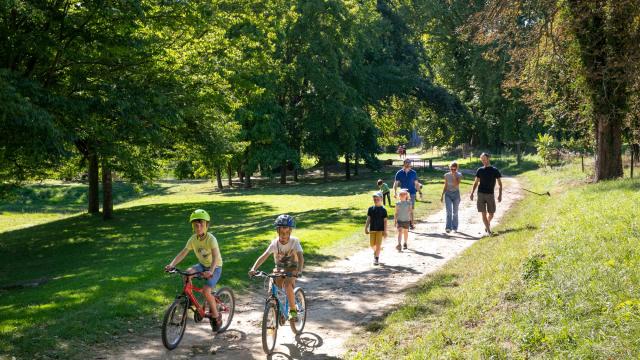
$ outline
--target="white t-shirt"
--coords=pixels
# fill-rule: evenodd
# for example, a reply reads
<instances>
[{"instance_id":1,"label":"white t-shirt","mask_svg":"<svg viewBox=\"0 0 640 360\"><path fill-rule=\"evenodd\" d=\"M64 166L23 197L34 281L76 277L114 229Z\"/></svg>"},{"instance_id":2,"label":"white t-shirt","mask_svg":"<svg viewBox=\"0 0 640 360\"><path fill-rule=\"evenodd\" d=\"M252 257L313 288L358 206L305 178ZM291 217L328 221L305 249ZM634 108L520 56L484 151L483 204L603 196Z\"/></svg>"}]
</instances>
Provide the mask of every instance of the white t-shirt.
<instances>
[{"instance_id":1,"label":"white t-shirt","mask_svg":"<svg viewBox=\"0 0 640 360\"><path fill-rule=\"evenodd\" d=\"M281 262L283 258L288 257L297 258L297 252L303 252L300 241L298 238L291 236L286 244L281 244L278 238L274 239L270 244L267 251L274 254L274 259L276 263Z\"/></svg>"}]
</instances>

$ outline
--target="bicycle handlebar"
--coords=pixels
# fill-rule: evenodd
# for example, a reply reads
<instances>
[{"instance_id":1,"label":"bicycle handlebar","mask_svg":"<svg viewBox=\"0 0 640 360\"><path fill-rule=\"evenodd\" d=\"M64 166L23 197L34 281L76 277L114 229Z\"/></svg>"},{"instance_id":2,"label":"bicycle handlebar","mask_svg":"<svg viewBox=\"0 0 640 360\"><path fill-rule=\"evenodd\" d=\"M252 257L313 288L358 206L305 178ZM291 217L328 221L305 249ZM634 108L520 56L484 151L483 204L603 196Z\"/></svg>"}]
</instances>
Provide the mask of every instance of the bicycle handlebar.
<instances>
[{"instance_id":1,"label":"bicycle handlebar","mask_svg":"<svg viewBox=\"0 0 640 360\"><path fill-rule=\"evenodd\" d=\"M263 271L259 271L254 275L251 277L264 277L275 278L273 279L280 277L292 277L296 278L299 277L291 272L274 273L268 274Z\"/></svg>"},{"instance_id":2,"label":"bicycle handlebar","mask_svg":"<svg viewBox=\"0 0 640 360\"><path fill-rule=\"evenodd\" d=\"M175 267L173 269L169 270L165 270L165 272L170 273L178 273L185 276L193 276L198 275L204 273L202 272L196 272L190 273L186 271L181 270Z\"/></svg>"}]
</instances>

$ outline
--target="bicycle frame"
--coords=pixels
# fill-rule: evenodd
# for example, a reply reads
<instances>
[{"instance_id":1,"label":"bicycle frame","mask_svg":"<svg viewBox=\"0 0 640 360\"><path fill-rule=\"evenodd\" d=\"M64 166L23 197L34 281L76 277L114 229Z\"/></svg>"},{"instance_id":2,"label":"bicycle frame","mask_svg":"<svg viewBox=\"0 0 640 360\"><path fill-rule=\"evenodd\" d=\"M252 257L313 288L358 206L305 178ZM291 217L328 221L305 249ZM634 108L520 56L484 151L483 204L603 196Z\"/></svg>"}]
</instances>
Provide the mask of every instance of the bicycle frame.
<instances>
[{"instance_id":1,"label":"bicycle frame","mask_svg":"<svg viewBox=\"0 0 640 360\"><path fill-rule=\"evenodd\" d=\"M201 305L198 301L194 294L194 292L202 294L205 299L205 304L207 300L204 294L204 288L194 286L192 282L192 278L200 273L185 274L185 272L177 271L184 276L183 277L184 285L182 293L178 296L186 295L189 300L190 304L196 309L192 309L197 312L200 318L204 318L206 314L205 306ZM222 311L227 311L229 310L226 304L219 299L215 294L212 294L217 305L222 305Z\"/></svg>"},{"instance_id":2,"label":"bicycle frame","mask_svg":"<svg viewBox=\"0 0 640 360\"><path fill-rule=\"evenodd\" d=\"M279 317L284 314L288 314L289 310L289 305L285 290L281 288L276 285L274 280L272 278L271 283L271 296L265 301L268 302L274 299L278 305L278 315ZM284 305L280 300L279 293L284 299ZM280 321L277 321L277 327Z\"/></svg>"}]
</instances>

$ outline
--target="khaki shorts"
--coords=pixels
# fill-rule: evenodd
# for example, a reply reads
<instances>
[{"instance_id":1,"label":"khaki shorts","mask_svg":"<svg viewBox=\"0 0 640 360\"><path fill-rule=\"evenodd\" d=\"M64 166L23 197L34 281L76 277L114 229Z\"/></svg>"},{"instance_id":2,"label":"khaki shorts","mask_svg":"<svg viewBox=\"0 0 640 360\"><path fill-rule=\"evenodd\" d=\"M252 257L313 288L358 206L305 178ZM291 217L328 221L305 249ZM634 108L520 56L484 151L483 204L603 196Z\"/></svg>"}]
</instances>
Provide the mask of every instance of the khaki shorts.
<instances>
[{"instance_id":1,"label":"khaki shorts","mask_svg":"<svg viewBox=\"0 0 640 360\"><path fill-rule=\"evenodd\" d=\"M376 245L381 245L383 240L383 236L384 232L382 231L370 231L370 246L372 247Z\"/></svg>"},{"instance_id":2,"label":"khaki shorts","mask_svg":"<svg viewBox=\"0 0 640 360\"><path fill-rule=\"evenodd\" d=\"M489 194L477 192L477 208L478 212L495 213L496 209L496 205L495 198L494 194Z\"/></svg>"}]
</instances>

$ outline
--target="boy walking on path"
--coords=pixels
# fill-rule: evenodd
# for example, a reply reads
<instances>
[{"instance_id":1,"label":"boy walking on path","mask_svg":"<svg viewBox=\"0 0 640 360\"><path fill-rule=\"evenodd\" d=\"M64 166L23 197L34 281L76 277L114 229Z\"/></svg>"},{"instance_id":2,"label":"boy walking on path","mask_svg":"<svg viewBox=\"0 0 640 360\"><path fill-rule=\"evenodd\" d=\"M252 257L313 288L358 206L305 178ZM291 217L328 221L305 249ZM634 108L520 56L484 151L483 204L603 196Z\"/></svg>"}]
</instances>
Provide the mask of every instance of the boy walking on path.
<instances>
[{"instance_id":1,"label":"boy walking on path","mask_svg":"<svg viewBox=\"0 0 640 360\"><path fill-rule=\"evenodd\" d=\"M373 194L374 206L369 207L365 227L365 234L369 234L370 238L370 246L372 247L374 254L374 265L379 265L379 256L383 239L387 237L387 219L388 217L387 212L382 203L382 195L379 191Z\"/></svg>"},{"instance_id":2,"label":"boy walking on path","mask_svg":"<svg viewBox=\"0 0 640 360\"><path fill-rule=\"evenodd\" d=\"M478 188L477 205L478 212L482 213L482 219L485 226L485 235L491 235L490 223L496 210L496 204L494 194L495 183L497 182L499 186L498 202L502 201L502 189L501 174L499 170L490 165L489 154L483 152L480 157L483 164L483 166L477 169L476 176L470 198L473 202L474 193L477 187Z\"/></svg>"},{"instance_id":3,"label":"boy walking on path","mask_svg":"<svg viewBox=\"0 0 640 360\"><path fill-rule=\"evenodd\" d=\"M409 195L407 189L400 189L400 201L396 203L395 213L394 218L394 224L398 232L397 237L397 244L396 249L401 252L401 240L404 236L404 249L407 249L408 232L409 228L412 211L412 207L410 202L408 199Z\"/></svg>"},{"instance_id":4,"label":"boy walking on path","mask_svg":"<svg viewBox=\"0 0 640 360\"><path fill-rule=\"evenodd\" d=\"M382 179L379 179L377 182L379 189L382 193L383 199L383 205L387 206L387 201L389 205L389 206L393 206L390 199L390 190L389 186L385 183L384 183Z\"/></svg>"},{"instance_id":5,"label":"boy walking on path","mask_svg":"<svg viewBox=\"0 0 640 360\"><path fill-rule=\"evenodd\" d=\"M394 198L397 198L397 187L403 188L408 190L410 197L411 204L413 209L415 208L416 194L418 186L418 179L417 174L415 170L411 169L411 159L405 159L403 163L403 168L396 173L393 187L394 191ZM412 213L410 223L410 229L414 229L414 224L413 211Z\"/></svg>"}]
</instances>

